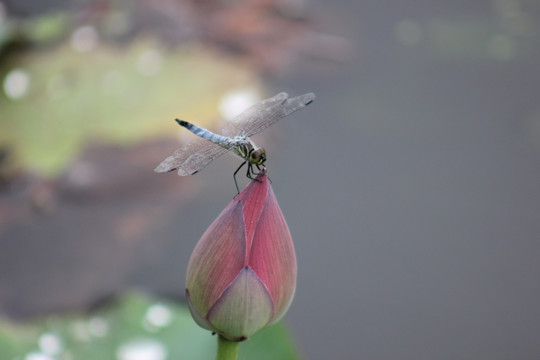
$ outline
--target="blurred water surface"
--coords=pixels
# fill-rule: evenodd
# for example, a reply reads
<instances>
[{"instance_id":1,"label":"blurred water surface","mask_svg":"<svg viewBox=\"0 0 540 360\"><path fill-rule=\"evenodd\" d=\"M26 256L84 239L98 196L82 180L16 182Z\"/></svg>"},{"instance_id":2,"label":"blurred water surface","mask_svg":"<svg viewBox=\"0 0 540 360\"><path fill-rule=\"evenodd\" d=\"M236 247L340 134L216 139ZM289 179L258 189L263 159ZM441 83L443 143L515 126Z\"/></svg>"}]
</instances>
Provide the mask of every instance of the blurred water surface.
<instances>
[{"instance_id":1,"label":"blurred water surface","mask_svg":"<svg viewBox=\"0 0 540 360\"><path fill-rule=\"evenodd\" d=\"M503 0L474 2L421 2L413 1L357 2L341 0L330 3L321 1L289 2L288 12L297 4L307 22L285 18L295 42L284 32L269 32L278 38L259 47L256 34L266 34L267 28L250 28L265 18L236 11L204 21L205 30L234 18L244 26L223 27L237 36L234 42L207 35L186 38L215 44L252 61L254 89L263 81L269 95L285 90L294 95L313 90L318 97L315 103L254 138L269 151L268 172L297 247L299 278L295 301L286 317L307 359L489 359L534 358L540 353L540 262L540 109L537 99L540 89L539 4L534 1ZM152 174L153 167L178 145L176 140L149 140L126 147L91 146L55 181L3 191L0 230L0 303L3 313L20 317L87 306L95 300L133 286L182 298L185 269L190 253L200 235L235 193L231 175L238 161L230 155L191 178ZM234 88L223 85L204 109L218 113L219 96ZM151 121L176 133L175 124L166 116ZM80 170L95 175L90 184L76 180ZM25 12L22 3L5 2L5 8ZM173 116L184 116L180 105ZM30 210L29 198L40 211ZM265 58L264 66L257 67L257 60ZM163 6L188 2L163 2Z\"/></svg>"}]
</instances>

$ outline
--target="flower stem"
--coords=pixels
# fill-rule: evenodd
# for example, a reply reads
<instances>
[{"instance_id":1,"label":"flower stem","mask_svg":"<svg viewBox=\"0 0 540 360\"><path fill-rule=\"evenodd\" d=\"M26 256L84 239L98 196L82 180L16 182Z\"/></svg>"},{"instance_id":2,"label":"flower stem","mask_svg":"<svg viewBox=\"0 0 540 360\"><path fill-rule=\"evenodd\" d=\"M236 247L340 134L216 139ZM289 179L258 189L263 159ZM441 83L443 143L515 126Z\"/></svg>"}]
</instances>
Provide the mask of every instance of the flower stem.
<instances>
[{"instance_id":1,"label":"flower stem","mask_svg":"<svg viewBox=\"0 0 540 360\"><path fill-rule=\"evenodd\" d=\"M238 355L239 342L230 341L218 334L218 343L216 360L237 360Z\"/></svg>"}]
</instances>

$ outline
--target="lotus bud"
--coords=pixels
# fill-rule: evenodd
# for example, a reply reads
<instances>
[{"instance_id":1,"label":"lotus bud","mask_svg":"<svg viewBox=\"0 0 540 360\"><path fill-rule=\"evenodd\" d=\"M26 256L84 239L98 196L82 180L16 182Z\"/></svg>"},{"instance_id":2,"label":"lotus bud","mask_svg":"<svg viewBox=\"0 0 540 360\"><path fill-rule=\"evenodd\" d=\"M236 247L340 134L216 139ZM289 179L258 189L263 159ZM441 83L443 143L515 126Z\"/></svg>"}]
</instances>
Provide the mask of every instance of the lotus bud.
<instances>
[{"instance_id":1,"label":"lotus bud","mask_svg":"<svg viewBox=\"0 0 540 360\"><path fill-rule=\"evenodd\" d=\"M295 253L291 235L266 174L261 174L233 199L204 233L194 249L188 264L186 279L186 296L189 309L197 324L232 341L243 341L260 329L276 322L284 315L293 298L296 285L297 267Z\"/></svg>"}]
</instances>

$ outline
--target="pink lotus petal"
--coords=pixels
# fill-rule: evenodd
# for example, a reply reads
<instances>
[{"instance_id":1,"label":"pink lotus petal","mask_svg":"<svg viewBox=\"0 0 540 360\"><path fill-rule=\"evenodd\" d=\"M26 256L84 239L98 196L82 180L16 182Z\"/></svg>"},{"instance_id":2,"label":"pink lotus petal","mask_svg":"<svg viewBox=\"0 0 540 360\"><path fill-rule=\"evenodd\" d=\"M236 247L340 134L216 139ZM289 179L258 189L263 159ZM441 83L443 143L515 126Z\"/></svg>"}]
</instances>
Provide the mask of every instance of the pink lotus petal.
<instances>
[{"instance_id":1,"label":"pink lotus petal","mask_svg":"<svg viewBox=\"0 0 540 360\"><path fill-rule=\"evenodd\" d=\"M247 265L249 261L248 257L250 248L251 248L255 230L266 200L269 187L268 179L265 174L257 177L257 180L252 181L244 191L235 198L242 202L246 235L246 254L245 265Z\"/></svg>"},{"instance_id":2,"label":"pink lotus petal","mask_svg":"<svg viewBox=\"0 0 540 360\"><path fill-rule=\"evenodd\" d=\"M272 297L276 312L274 321L276 321L284 314L291 302L295 291L297 272L297 267L294 247L289 230L274 194L270 187L268 194L266 203L258 222L250 255L250 265L258 276L268 289Z\"/></svg>"},{"instance_id":3,"label":"pink lotus petal","mask_svg":"<svg viewBox=\"0 0 540 360\"><path fill-rule=\"evenodd\" d=\"M218 217L205 232L196 246L189 261L186 279L186 286L189 290L192 302L196 305L199 312L205 314L218 299L221 294L237 276L244 265L245 253L245 233L243 224L242 203L233 201Z\"/></svg>"}]
</instances>

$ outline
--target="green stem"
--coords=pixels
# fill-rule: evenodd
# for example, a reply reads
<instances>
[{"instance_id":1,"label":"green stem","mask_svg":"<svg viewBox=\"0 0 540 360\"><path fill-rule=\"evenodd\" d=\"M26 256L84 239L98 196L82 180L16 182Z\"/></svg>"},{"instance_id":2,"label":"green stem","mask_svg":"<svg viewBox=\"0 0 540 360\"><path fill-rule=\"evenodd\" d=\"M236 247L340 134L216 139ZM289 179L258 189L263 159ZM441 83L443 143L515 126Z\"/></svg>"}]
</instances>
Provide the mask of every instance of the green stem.
<instances>
[{"instance_id":1,"label":"green stem","mask_svg":"<svg viewBox=\"0 0 540 360\"><path fill-rule=\"evenodd\" d=\"M218 340L217 353L216 360L235 360L238 358L238 354L239 342L230 341L218 334Z\"/></svg>"}]
</instances>

